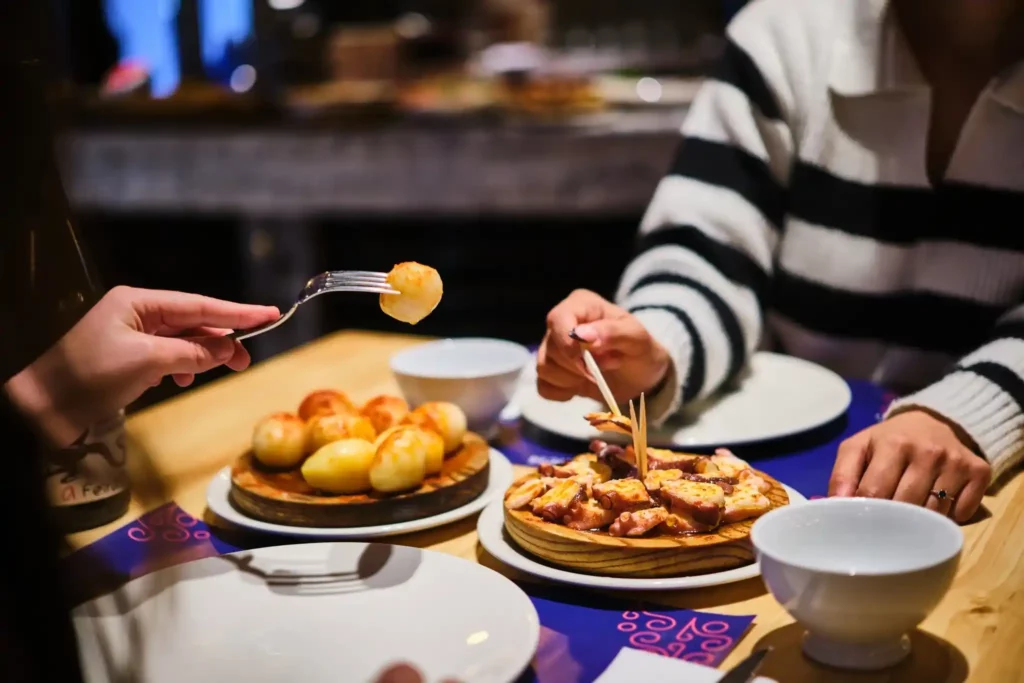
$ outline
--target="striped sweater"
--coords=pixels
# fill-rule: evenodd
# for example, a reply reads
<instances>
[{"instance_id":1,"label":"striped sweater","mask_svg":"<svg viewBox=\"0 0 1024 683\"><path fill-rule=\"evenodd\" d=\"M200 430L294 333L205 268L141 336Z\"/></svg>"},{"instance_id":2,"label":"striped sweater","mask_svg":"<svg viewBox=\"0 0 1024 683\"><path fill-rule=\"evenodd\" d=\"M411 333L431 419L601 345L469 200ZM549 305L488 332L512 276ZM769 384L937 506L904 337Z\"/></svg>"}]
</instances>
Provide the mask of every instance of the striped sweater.
<instances>
[{"instance_id":1,"label":"striped sweater","mask_svg":"<svg viewBox=\"0 0 1024 683\"><path fill-rule=\"evenodd\" d=\"M922 406L960 425L992 464L995 478L1019 460L1024 446L1024 198L1024 63L995 80L972 109L941 185L928 182L925 158L931 93L883 0L756 0L739 13L727 29L728 45L720 65L698 92L682 128L682 142L668 174L661 180L640 227L639 251L624 273L616 298L636 315L673 358L669 380L650 403L651 417L662 420L686 403L715 392L737 375L755 348L770 348L818 362L848 377L872 380L903 394L890 410Z\"/></svg>"}]
</instances>

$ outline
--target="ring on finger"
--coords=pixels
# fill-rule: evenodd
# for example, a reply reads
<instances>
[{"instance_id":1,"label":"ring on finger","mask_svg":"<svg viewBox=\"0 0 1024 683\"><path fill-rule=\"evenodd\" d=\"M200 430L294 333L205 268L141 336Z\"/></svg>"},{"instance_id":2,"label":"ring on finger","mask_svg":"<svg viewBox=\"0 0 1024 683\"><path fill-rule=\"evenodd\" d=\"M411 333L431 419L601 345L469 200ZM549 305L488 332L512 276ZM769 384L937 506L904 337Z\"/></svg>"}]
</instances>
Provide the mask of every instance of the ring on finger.
<instances>
[{"instance_id":1,"label":"ring on finger","mask_svg":"<svg viewBox=\"0 0 1024 683\"><path fill-rule=\"evenodd\" d=\"M930 491L930 495L936 498L940 502L944 502L948 500L950 503L955 502L955 496L950 495L945 489L941 488Z\"/></svg>"},{"instance_id":2,"label":"ring on finger","mask_svg":"<svg viewBox=\"0 0 1024 683\"><path fill-rule=\"evenodd\" d=\"M929 500L935 499L935 511L948 516L952 514L955 508L955 504L957 495L950 492L945 488L938 486L929 492Z\"/></svg>"}]
</instances>

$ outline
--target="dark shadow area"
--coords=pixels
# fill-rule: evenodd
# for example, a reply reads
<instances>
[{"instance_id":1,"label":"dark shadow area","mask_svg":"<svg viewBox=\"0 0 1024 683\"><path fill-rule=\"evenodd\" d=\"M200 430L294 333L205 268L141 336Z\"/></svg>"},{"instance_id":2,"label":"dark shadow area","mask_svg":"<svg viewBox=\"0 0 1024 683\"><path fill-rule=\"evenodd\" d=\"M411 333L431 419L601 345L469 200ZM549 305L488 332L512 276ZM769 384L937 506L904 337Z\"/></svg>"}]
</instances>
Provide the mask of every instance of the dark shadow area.
<instances>
[{"instance_id":1,"label":"dark shadow area","mask_svg":"<svg viewBox=\"0 0 1024 683\"><path fill-rule=\"evenodd\" d=\"M321 229L321 266L325 269L389 270L397 261L414 260L434 266L444 279L445 295L437 309L414 329L416 333L431 336L493 336L533 345L542 339L547 312L574 289L581 286L611 297L631 252L637 221L634 217L611 217L597 221L524 218L422 220L386 220L356 217L324 224ZM352 297L324 307L325 329L355 328L389 332L410 333L410 327L382 315L374 297ZM579 253L580 244L586 244L586 258L567 258L567 254Z\"/></svg>"},{"instance_id":2,"label":"dark shadow area","mask_svg":"<svg viewBox=\"0 0 1024 683\"><path fill-rule=\"evenodd\" d=\"M359 592L392 587L403 584L415 574L421 559L420 553L410 548L385 544L370 544L364 547L354 570L342 570L338 568L340 562L328 557L325 569L320 562L310 563L310 568L303 568L301 558L282 563L272 559L267 561L268 569L261 566L262 560L246 552L225 555L215 559L228 564L234 569L265 584L272 592L292 596L318 596L331 594ZM351 546L339 545L333 548L335 553L345 554Z\"/></svg>"},{"instance_id":3,"label":"dark shadow area","mask_svg":"<svg viewBox=\"0 0 1024 683\"><path fill-rule=\"evenodd\" d=\"M989 519L993 516L991 512L983 503L971 518L960 526L970 526Z\"/></svg>"},{"instance_id":4,"label":"dark shadow area","mask_svg":"<svg viewBox=\"0 0 1024 683\"><path fill-rule=\"evenodd\" d=\"M1024 470L1024 465L1017 465L1010 468L997 480L989 487L988 494L991 495L996 495L1011 481Z\"/></svg>"},{"instance_id":5,"label":"dark shadow area","mask_svg":"<svg viewBox=\"0 0 1024 683\"><path fill-rule=\"evenodd\" d=\"M765 659L759 675L790 683L853 683L887 681L926 681L930 683L962 683L968 679L969 666L965 657L953 644L917 629L911 633L911 652L908 658L898 665L887 670L875 672L858 672L839 670L813 662L803 654L801 646L804 630L799 624L790 624L768 633L753 646L754 651L770 646L773 650Z\"/></svg>"}]
</instances>

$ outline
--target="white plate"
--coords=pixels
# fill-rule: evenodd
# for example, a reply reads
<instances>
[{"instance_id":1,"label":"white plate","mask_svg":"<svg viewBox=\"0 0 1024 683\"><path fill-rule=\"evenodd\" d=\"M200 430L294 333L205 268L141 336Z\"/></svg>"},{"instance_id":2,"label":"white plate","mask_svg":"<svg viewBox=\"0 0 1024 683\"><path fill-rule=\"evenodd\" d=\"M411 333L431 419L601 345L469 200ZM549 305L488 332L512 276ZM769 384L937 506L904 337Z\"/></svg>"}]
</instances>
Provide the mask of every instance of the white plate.
<instances>
[{"instance_id":1,"label":"white plate","mask_svg":"<svg viewBox=\"0 0 1024 683\"><path fill-rule=\"evenodd\" d=\"M402 660L417 666L430 682L452 677L465 681L507 683L523 671L533 656L539 639L539 621L534 606L520 588L496 572L455 557L409 547L358 543L318 543L265 548L195 561L139 577L117 591L75 609L74 618L88 683L129 680L163 683L187 681L243 681L250 683L372 681L383 668Z\"/></svg>"},{"instance_id":2,"label":"white plate","mask_svg":"<svg viewBox=\"0 0 1024 683\"><path fill-rule=\"evenodd\" d=\"M220 518L247 529L267 533L309 539L362 539L379 538L434 528L463 519L481 510L494 498L502 499L505 490L511 485L514 477L511 463L503 454L492 448L490 452L489 480L486 489L479 497L462 506L441 514L410 521L376 526L340 528L320 528L291 526L271 523L251 518L235 508L230 501L231 478L229 466L216 473L207 490L207 507Z\"/></svg>"},{"instance_id":3,"label":"white plate","mask_svg":"<svg viewBox=\"0 0 1024 683\"><path fill-rule=\"evenodd\" d=\"M798 358L761 351L753 356L749 369L736 388L688 408L680 418L671 420L660 428L649 430L648 441L651 445L670 447L711 448L748 444L802 433L828 423L844 414L852 400L849 386L840 376L825 368ZM594 439L618 440L615 435L601 434L583 419L585 413L608 410L602 404L580 396L564 403L542 399L536 392L536 370L533 366L529 383L533 388L517 397L525 420L549 432L582 441Z\"/></svg>"},{"instance_id":4,"label":"white plate","mask_svg":"<svg viewBox=\"0 0 1024 683\"><path fill-rule=\"evenodd\" d=\"M478 521L477 528L479 540L484 549L498 560L516 569L538 577L558 582L602 589L654 591L698 588L732 583L756 577L761 574L757 562L743 567L695 576L652 579L608 577L579 573L555 567L535 558L517 546L505 531L503 500L496 500L485 508ZM807 502L807 498L789 486L783 485L790 498L790 504L802 504Z\"/></svg>"}]
</instances>

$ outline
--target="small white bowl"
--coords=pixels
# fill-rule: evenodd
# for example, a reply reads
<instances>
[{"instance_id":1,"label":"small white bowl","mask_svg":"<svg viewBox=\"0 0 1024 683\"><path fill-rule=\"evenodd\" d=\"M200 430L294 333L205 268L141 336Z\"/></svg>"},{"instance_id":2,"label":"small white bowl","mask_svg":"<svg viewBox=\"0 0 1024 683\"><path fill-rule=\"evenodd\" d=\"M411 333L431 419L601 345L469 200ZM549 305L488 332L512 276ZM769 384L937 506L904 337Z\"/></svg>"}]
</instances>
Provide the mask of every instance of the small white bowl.
<instances>
[{"instance_id":1,"label":"small white bowl","mask_svg":"<svg viewBox=\"0 0 1024 683\"><path fill-rule=\"evenodd\" d=\"M471 430L487 435L492 431L503 408L508 404L516 389L521 371L532 357L526 346L503 340L480 338L464 338L439 340L422 344L396 354L391 359L391 369L407 402L413 407L429 401L446 401L460 406L467 416L468 425Z\"/></svg>"},{"instance_id":2,"label":"small white bowl","mask_svg":"<svg viewBox=\"0 0 1024 683\"><path fill-rule=\"evenodd\" d=\"M764 582L775 598L807 630L803 643L804 654L821 663L845 669L876 670L895 665L909 654L909 632L924 620L949 589L956 573L963 544L962 530L948 518L919 506L887 500L859 498L831 498L775 509L754 523L750 537L756 550Z\"/></svg>"}]
</instances>

